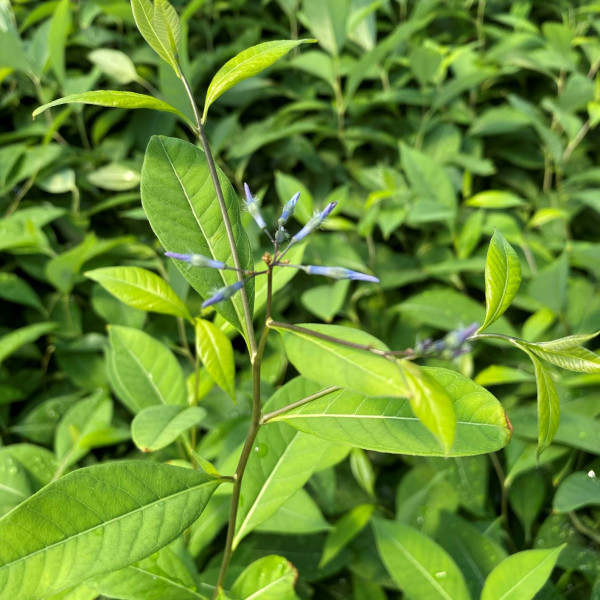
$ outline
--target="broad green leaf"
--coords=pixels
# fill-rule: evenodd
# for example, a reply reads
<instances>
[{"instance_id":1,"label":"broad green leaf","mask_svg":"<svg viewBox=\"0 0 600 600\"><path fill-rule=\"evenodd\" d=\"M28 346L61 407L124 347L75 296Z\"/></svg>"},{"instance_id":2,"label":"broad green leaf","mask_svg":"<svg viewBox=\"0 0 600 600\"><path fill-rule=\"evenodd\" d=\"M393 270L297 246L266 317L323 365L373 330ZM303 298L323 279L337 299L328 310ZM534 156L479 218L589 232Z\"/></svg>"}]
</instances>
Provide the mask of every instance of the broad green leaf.
<instances>
[{"instance_id":1,"label":"broad green leaf","mask_svg":"<svg viewBox=\"0 0 600 600\"><path fill-rule=\"evenodd\" d=\"M294 588L298 575L296 568L286 559L282 556L270 555L259 559L248 566L236 580L228 594L232 599L239 600L294 600L298 597L294 594Z\"/></svg>"},{"instance_id":2,"label":"broad green leaf","mask_svg":"<svg viewBox=\"0 0 600 600\"><path fill-rule=\"evenodd\" d=\"M142 203L153 230L166 250L173 252L202 254L216 260L225 261L232 266L230 249L223 220L204 153L194 145L177 139L153 135L147 148L142 172L141 191ZM176 261L176 265L186 279L205 300L212 296L214 289L233 284L237 279L235 272L195 267L181 261ZM240 223L239 200L230 182L219 168L219 179L223 192L241 265L243 269L251 270L253 263L248 238ZM241 295L239 291L231 299L214 305L216 311L239 330L247 335ZM245 285L252 315L254 295L254 280L250 279Z\"/></svg>"},{"instance_id":3,"label":"broad green leaf","mask_svg":"<svg viewBox=\"0 0 600 600\"><path fill-rule=\"evenodd\" d=\"M187 395L184 377L181 368L172 353L161 343L147 334L135 329L112 325L109 329L110 351L107 358L110 382L121 401L134 413L153 405L166 404L182 406L186 404Z\"/></svg>"},{"instance_id":4,"label":"broad green leaf","mask_svg":"<svg viewBox=\"0 0 600 600\"><path fill-rule=\"evenodd\" d=\"M129 306L145 311L163 313L191 320L191 316L186 306L173 290L169 284L156 274L140 267L105 267L86 272L85 276L99 283L108 291Z\"/></svg>"},{"instance_id":5,"label":"broad green leaf","mask_svg":"<svg viewBox=\"0 0 600 600\"><path fill-rule=\"evenodd\" d=\"M308 311L320 320L330 323L338 313L340 313L346 303L346 297L350 284L350 280L341 280L313 286L303 292L300 297L301 304Z\"/></svg>"},{"instance_id":6,"label":"broad green leaf","mask_svg":"<svg viewBox=\"0 0 600 600\"><path fill-rule=\"evenodd\" d=\"M43 335L49 333L57 328L57 323L45 322L30 325L17 329L6 334L0 338L0 364L10 355L21 347L34 341Z\"/></svg>"},{"instance_id":7,"label":"broad green leaf","mask_svg":"<svg viewBox=\"0 0 600 600\"><path fill-rule=\"evenodd\" d=\"M499 231L495 231L490 243L486 260L485 277L486 312L485 319L478 331L482 331L498 319L510 305L519 288L521 280L521 267L519 259L516 253Z\"/></svg>"},{"instance_id":8,"label":"broad green leaf","mask_svg":"<svg viewBox=\"0 0 600 600\"><path fill-rule=\"evenodd\" d=\"M57 6L51 19L48 40L48 45L50 62L58 80L63 85L66 78L65 50L67 37L71 24L71 0L61 0Z\"/></svg>"},{"instance_id":9,"label":"broad green leaf","mask_svg":"<svg viewBox=\"0 0 600 600\"><path fill-rule=\"evenodd\" d=\"M293 429L284 423L269 423L260 429L247 465L241 489L241 500L237 518L234 546L237 546L243 537L271 516L299 489L307 482L321 459L330 447L329 443ZM320 391L320 386L302 378L296 378L279 390L263 408L264 414L277 409Z\"/></svg>"},{"instance_id":10,"label":"broad green leaf","mask_svg":"<svg viewBox=\"0 0 600 600\"><path fill-rule=\"evenodd\" d=\"M81 103L116 108L143 109L150 109L175 114L192 127L193 126L184 114L174 107L163 101L148 95L126 91L104 90L99 90L72 94L45 104L37 108L32 114L34 118L40 114L45 110L52 107L72 103Z\"/></svg>"},{"instance_id":11,"label":"broad green leaf","mask_svg":"<svg viewBox=\"0 0 600 600\"><path fill-rule=\"evenodd\" d=\"M23 279L12 273L2 272L0 275L0 298L5 300L34 308L45 315L46 310L42 304L40 298L30 285Z\"/></svg>"},{"instance_id":12,"label":"broad green leaf","mask_svg":"<svg viewBox=\"0 0 600 600\"><path fill-rule=\"evenodd\" d=\"M480 600L531 600L543 586L550 576L560 553L566 545L564 544L556 548L545 550L529 550L518 552L509 556L494 568L486 580Z\"/></svg>"},{"instance_id":13,"label":"broad green leaf","mask_svg":"<svg viewBox=\"0 0 600 600\"><path fill-rule=\"evenodd\" d=\"M555 511L564 512L574 511L587 506L596 506L600 505L600 478L591 470L587 473L579 471L572 473L561 482L554 496L553 503L553 507Z\"/></svg>"},{"instance_id":14,"label":"broad green leaf","mask_svg":"<svg viewBox=\"0 0 600 600\"><path fill-rule=\"evenodd\" d=\"M567 285L569 274L569 258L566 252L562 252L564 253L551 263L538 271L533 275L528 287L528 292L531 297L558 314L563 310L566 301Z\"/></svg>"},{"instance_id":15,"label":"broad green leaf","mask_svg":"<svg viewBox=\"0 0 600 600\"><path fill-rule=\"evenodd\" d=\"M142 452L152 452L163 448L171 444L183 433L203 420L206 415L205 409L200 407L188 407L172 405L153 405L143 409L133 419L131 427L133 441Z\"/></svg>"},{"instance_id":16,"label":"broad green leaf","mask_svg":"<svg viewBox=\"0 0 600 600\"><path fill-rule=\"evenodd\" d=\"M547 495L546 477L542 469L537 469L517 478L510 487L508 496L511 508L523 525L525 532L525 541L528 542L532 539L532 532Z\"/></svg>"},{"instance_id":17,"label":"broad green leaf","mask_svg":"<svg viewBox=\"0 0 600 600\"><path fill-rule=\"evenodd\" d=\"M339 55L347 36L347 24L350 8L350 0L330 0L326 3L319 0L303 0L302 9L303 20L310 31L318 40L320 45L333 55Z\"/></svg>"},{"instance_id":18,"label":"broad green leaf","mask_svg":"<svg viewBox=\"0 0 600 600\"><path fill-rule=\"evenodd\" d=\"M320 569L333 560L346 545L361 532L368 523L373 513L375 507L370 504L362 504L355 507L349 511L338 520L326 538L322 556L319 564Z\"/></svg>"},{"instance_id":19,"label":"broad green leaf","mask_svg":"<svg viewBox=\"0 0 600 600\"><path fill-rule=\"evenodd\" d=\"M134 18L139 31L152 49L167 63L172 67L176 74L180 77L180 70L176 54L177 48L173 48L172 42L178 41L180 25L176 14L166 0L158 0L154 4L149 0L132 0L131 4Z\"/></svg>"},{"instance_id":20,"label":"broad green leaf","mask_svg":"<svg viewBox=\"0 0 600 600\"><path fill-rule=\"evenodd\" d=\"M389 350L380 340L363 331L343 326L304 324L300 327L310 331L292 331L276 327L282 335L288 359L302 375L325 386L340 386L370 395L387 395L408 396L409 392L403 372L403 367L396 363L366 350L351 347L316 337L309 332L313 332L382 351Z\"/></svg>"},{"instance_id":21,"label":"broad green leaf","mask_svg":"<svg viewBox=\"0 0 600 600\"><path fill-rule=\"evenodd\" d=\"M123 85L137 81L140 79L138 75L134 64L130 57L125 53L118 50L107 48L99 48L94 50L88 55L88 59L104 73L118 82Z\"/></svg>"},{"instance_id":22,"label":"broad green leaf","mask_svg":"<svg viewBox=\"0 0 600 600\"><path fill-rule=\"evenodd\" d=\"M433 378L428 376L423 370L416 368L415 364L408 361L402 361L404 376L410 392L409 399L412 411L427 428L441 443L445 450L449 451L452 446L456 430L456 416L452 400L441 385Z\"/></svg>"},{"instance_id":23,"label":"broad green leaf","mask_svg":"<svg viewBox=\"0 0 600 600\"><path fill-rule=\"evenodd\" d=\"M378 551L390 575L408 597L413 598L452 600L471 600L463 575L450 555L427 535L405 524L381 519L373 519L373 525Z\"/></svg>"},{"instance_id":24,"label":"broad green leaf","mask_svg":"<svg viewBox=\"0 0 600 600\"><path fill-rule=\"evenodd\" d=\"M215 75L209 85L206 95L202 122L205 123L209 107L224 93L241 81L256 75L276 62L294 48L303 43L312 43L317 40L301 39L303 40L281 40L266 42L253 46L239 53L225 64Z\"/></svg>"},{"instance_id":25,"label":"broad green leaf","mask_svg":"<svg viewBox=\"0 0 600 600\"><path fill-rule=\"evenodd\" d=\"M210 376L231 398L235 400L235 365L233 348L230 340L223 332L211 322L203 319L195 319L195 330L196 350L200 359Z\"/></svg>"},{"instance_id":26,"label":"broad green leaf","mask_svg":"<svg viewBox=\"0 0 600 600\"><path fill-rule=\"evenodd\" d=\"M140 181L140 176L139 172L119 163L110 163L90 172L87 176L87 180L92 184L98 188L112 191L124 191L133 189L137 189Z\"/></svg>"},{"instance_id":27,"label":"broad green leaf","mask_svg":"<svg viewBox=\"0 0 600 600\"><path fill-rule=\"evenodd\" d=\"M133 565L98 578L90 583L99 593L106 597L130 600L208 600L208 598L197 591L197 582L177 553L170 547L164 547L155 554Z\"/></svg>"},{"instance_id":28,"label":"broad green leaf","mask_svg":"<svg viewBox=\"0 0 600 600\"><path fill-rule=\"evenodd\" d=\"M48 485L0 520L0 591L0 600L36 600L98 575L126 567L154 553L178 536L200 515L212 493L221 481L194 470L147 462L125 461L79 469Z\"/></svg>"},{"instance_id":29,"label":"broad green leaf","mask_svg":"<svg viewBox=\"0 0 600 600\"><path fill-rule=\"evenodd\" d=\"M446 452L437 440L414 415L406 398L392 397L372 397L341 389L277 416L272 420L283 421L300 430L334 442L376 451L429 456L445 456ZM509 441L512 431L502 407L493 395L467 378L453 371L434 367L422 369L443 387L453 402L456 416L456 431L453 445L447 456L466 456L490 452L501 448Z\"/></svg>"}]
</instances>

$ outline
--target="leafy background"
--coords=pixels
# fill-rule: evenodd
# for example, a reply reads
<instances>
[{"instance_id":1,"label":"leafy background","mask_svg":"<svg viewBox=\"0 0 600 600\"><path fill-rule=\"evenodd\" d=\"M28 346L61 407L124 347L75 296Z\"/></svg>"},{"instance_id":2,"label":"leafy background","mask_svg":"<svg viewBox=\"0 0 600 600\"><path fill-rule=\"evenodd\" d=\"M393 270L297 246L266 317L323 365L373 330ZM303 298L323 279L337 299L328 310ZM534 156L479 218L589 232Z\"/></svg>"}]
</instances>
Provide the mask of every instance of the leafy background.
<instances>
[{"instance_id":1,"label":"leafy background","mask_svg":"<svg viewBox=\"0 0 600 600\"><path fill-rule=\"evenodd\" d=\"M212 104L206 129L219 162L238 191L245 180L262 198L266 222L275 221L280 205L299 189L298 227L327 202L339 201L338 212L304 249L304 262L374 271L382 285L320 282L301 275L275 297L274 315L288 322L315 320L362 327L399 350L483 319L485 249L496 228L517 250L525 279L510 311L493 328L534 342L600 329L600 277L598 131L600 119L600 8L596 1L454 1L282 0L266 2L173 2L182 18L182 64L200 98L220 65L248 46L272 39L315 37L319 43L293 52L266 73L239 84ZM181 82L145 44L135 27L129 2L116 0L0 2L0 173L1 325L0 354L0 513L6 513L44 485L74 467L142 456L135 446L159 445L147 461L181 461L179 433L200 422L197 453L228 474L247 428L249 379L241 338L233 338L237 370L236 405L229 399L231 374L217 376L207 366L195 382L187 348L194 345L193 331L184 319L201 313L199 299L161 252L140 205L139 185L144 151L152 134L190 138L182 120L173 114L72 105L56 107L31 121L33 109L58 97L103 88L155 93L192 118ZM232 582L256 558L276 553L291 559L299 574L296 592L301 598L387 598L428 596L390 578L378 555L375 538L383 516L395 519L399 534L410 524L424 535L412 540L418 549L451 554L473 598L480 594L486 576L507 554L565 546L538 598L590 598L600 594L599 501L600 407L597 375L562 373L556 383L562 407L561 423L553 444L536 460L535 372L525 354L493 342L481 344L455 362L429 359L428 365L456 368L492 390L501 400L515 429L507 449L489 456L444 460L323 447L305 487L238 545L231 571ZM217 492L189 533L130 576L166 571L190 590L216 577L228 502L228 494ZM155 305L127 306L108 292L99 268L130 265L158 273L178 293L175 301L154 282ZM279 339L272 334L262 373L265 399L291 376ZM132 428L132 413L151 404L175 427L161 442L140 421ZM121 575L74 591L82 597L135 597ZM146 371L162 370L156 399L148 401L143 374L132 367L131 348L148 353ZM257 261L266 247L248 215L242 217ZM196 414L182 414L195 386L202 401ZM526 554L517 559L533 570L541 555ZM383 534L376 539L382 556L388 542ZM245 597L243 578L232 593ZM451 565L440 578L454 579Z\"/></svg>"}]
</instances>

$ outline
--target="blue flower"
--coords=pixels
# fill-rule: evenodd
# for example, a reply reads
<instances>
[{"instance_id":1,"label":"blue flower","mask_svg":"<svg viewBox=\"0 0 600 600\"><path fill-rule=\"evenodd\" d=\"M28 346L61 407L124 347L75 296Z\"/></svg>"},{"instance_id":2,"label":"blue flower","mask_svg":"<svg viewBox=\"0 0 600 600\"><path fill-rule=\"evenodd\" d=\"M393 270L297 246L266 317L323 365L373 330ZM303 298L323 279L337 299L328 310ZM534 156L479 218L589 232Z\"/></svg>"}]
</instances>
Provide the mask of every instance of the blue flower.
<instances>
[{"instance_id":1,"label":"blue flower","mask_svg":"<svg viewBox=\"0 0 600 600\"><path fill-rule=\"evenodd\" d=\"M260 211L260 207L258 201L252 194L247 183L244 183L244 188L246 196L245 205L246 208L261 230L266 230L266 224L264 220Z\"/></svg>"},{"instance_id":2,"label":"blue flower","mask_svg":"<svg viewBox=\"0 0 600 600\"><path fill-rule=\"evenodd\" d=\"M321 275L336 279L344 279L355 280L378 283L379 279L371 275L340 267L330 267L309 265L302 268L308 275Z\"/></svg>"},{"instance_id":3,"label":"blue flower","mask_svg":"<svg viewBox=\"0 0 600 600\"><path fill-rule=\"evenodd\" d=\"M238 281L233 284L219 289L218 289L214 295L204 302L202 304L202 308L206 308L212 305L230 298L238 291L243 287L244 283L243 281Z\"/></svg>"},{"instance_id":4,"label":"blue flower","mask_svg":"<svg viewBox=\"0 0 600 600\"><path fill-rule=\"evenodd\" d=\"M208 267L218 269L222 269L226 267L225 263L221 261L217 261L199 254L184 254L172 252L165 252L165 256L173 258L182 261L187 262L193 266L200 267Z\"/></svg>"},{"instance_id":5,"label":"blue flower","mask_svg":"<svg viewBox=\"0 0 600 600\"><path fill-rule=\"evenodd\" d=\"M282 213L278 221L279 228L282 229L288 220L293 214L296 205L300 196L300 192L297 192L285 205L282 211Z\"/></svg>"},{"instance_id":6,"label":"blue flower","mask_svg":"<svg viewBox=\"0 0 600 600\"><path fill-rule=\"evenodd\" d=\"M336 206L338 202L332 202L327 205L323 211L314 215L300 231L291 238L291 243L295 243L301 240L311 233L316 229L321 226L324 221Z\"/></svg>"}]
</instances>

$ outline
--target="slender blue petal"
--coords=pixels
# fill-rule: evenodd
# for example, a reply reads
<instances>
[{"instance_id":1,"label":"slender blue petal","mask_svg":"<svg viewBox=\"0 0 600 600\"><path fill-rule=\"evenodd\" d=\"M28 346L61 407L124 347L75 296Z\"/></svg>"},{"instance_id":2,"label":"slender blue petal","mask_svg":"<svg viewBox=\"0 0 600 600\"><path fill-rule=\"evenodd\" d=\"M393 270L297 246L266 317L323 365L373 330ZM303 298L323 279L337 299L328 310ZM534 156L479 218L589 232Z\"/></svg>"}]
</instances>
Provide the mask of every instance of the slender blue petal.
<instances>
[{"instance_id":1,"label":"slender blue petal","mask_svg":"<svg viewBox=\"0 0 600 600\"><path fill-rule=\"evenodd\" d=\"M355 280L378 283L379 279L371 275L340 267L332 267L308 265L304 267L305 272L311 275L321 275L336 279L344 279Z\"/></svg>"},{"instance_id":2,"label":"slender blue petal","mask_svg":"<svg viewBox=\"0 0 600 600\"><path fill-rule=\"evenodd\" d=\"M264 220L260 211L260 207L257 199L253 196L247 183L244 183L244 187L246 198L245 202L245 206L247 210L260 228L264 230L266 229L266 224Z\"/></svg>"},{"instance_id":3,"label":"slender blue petal","mask_svg":"<svg viewBox=\"0 0 600 600\"><path fill-rule=\"evenodd\" d=\"M207 307L230 298L238 291L243 287L244 283L243 281L238 281L233 284L219 289L214 295L204 302L202 304L202 308L207 308Z\"/></svg>"},{"instance_id":4,"label":"slender blue petal","mask_svg":"<svg viewBox=\"0 0 600 600\"><path fill-rule=\"evenodd\" d=\"M170 252L165 252L165 256L186 262L197 267L206 267L218 269L222 269L227 265L223 262L214 260L199 254L185 254Z\"/></svg>"}]
</instances>

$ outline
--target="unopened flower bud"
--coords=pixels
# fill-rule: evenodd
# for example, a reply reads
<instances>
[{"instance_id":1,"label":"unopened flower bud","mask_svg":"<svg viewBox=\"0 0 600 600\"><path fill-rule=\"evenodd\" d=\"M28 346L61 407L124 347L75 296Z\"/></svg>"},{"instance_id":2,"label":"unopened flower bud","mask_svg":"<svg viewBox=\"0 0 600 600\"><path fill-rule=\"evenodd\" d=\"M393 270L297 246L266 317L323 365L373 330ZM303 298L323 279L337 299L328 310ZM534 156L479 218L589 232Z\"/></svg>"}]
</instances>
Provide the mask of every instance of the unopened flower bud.
<instances>
[{"instance_id":1,"label":"unopened flower bud","mask_svg":"<svg viewBox=\"0 0 600 600\"><path fill-rule=\"evenodd\" d=\"M292 238L291 242L294 243L300 241L319 227L320 227L329 214L330 214L337 204L337 202L331 202L320 212L314 215L302 229L296 234Z\"/></svg>"},{"instance_id":2,"label":"unopened flower bud","mask_svg":"<svg viewBox=\"0 0 600 600\"><path fill-rule=\"evenodd\" d=\"M260 207L258 201L252 194L247 183L244 183L244 187L246 198L245 202L245 206L247 210L258 225L260 229L265 230L266 228L266 224L264 220L260 211Z\"/></svg>"},{"instance_id":3,"label":"unopened flower bud","mask_svg":"<svg viewBox=\"0 0 600 600\"><path fill-rule=\"evenodd\" d=\"M344 279L364 281L378 283L379 279L371 275L340 267L330 267L309 265L304 267L305 272L310 275L321 275L335 279Z\"/></svg>"},{"instance_id":4,"label":"unopened flower bud","mask_svg":"<svg viewBox=\"0 0 600 600\"><path fill-rule=\"evenodd\" d=\"M238 281L233 284L219 289L214 295L204 302L202 304L202 308L206 308L212 305L230 298L238 291L243 287L244 283L243 281Z\"/></svg>"},{"instance_id":5,"label":"unopened flower bud","mask_svg":"<svg viewBox=\"0 0 600 600\"><path fill-rule=\"evenodd\" d=\"M165 256L189 263L193 266L200 267L206 267L218 269L223 269L227 265L223 262L214 260L199 254L185 254L170 252L166 252Z\"/></svg>"}]
</instances>

